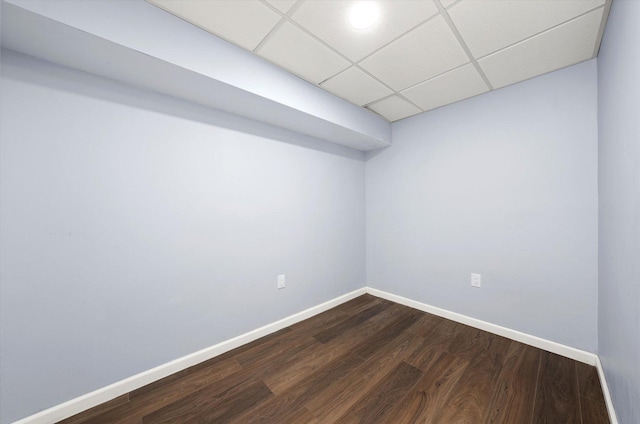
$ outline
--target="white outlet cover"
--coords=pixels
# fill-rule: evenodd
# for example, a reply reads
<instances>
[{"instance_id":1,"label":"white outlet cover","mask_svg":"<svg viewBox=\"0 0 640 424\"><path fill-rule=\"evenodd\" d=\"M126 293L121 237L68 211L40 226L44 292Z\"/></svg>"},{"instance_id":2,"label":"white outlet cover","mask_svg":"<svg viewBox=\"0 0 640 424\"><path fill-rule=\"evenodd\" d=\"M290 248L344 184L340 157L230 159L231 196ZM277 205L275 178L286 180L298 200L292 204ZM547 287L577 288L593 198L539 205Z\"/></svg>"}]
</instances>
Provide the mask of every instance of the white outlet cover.
<instances>
[{"instance_id":1,"label":"white outlet cover","mask_svg":"<svg viewBox=\"0 0 640 424\"><path fill-rule=\"evenodd\" d=\"M481 274L473 273L471 273L471 286L476 287L481 287Z\"/></svg>"},{"instance_id":2,"label":"white outlet cover","mask_svg":"<svg viewBox=\"0 0 640 424\"><path fill-rule=\"evenodd\" d=\"M277 287L278 289L282 289L285 288L286 283L285 282L285 275L278 275L277 280Z\"/></svg>"}]
</instances>

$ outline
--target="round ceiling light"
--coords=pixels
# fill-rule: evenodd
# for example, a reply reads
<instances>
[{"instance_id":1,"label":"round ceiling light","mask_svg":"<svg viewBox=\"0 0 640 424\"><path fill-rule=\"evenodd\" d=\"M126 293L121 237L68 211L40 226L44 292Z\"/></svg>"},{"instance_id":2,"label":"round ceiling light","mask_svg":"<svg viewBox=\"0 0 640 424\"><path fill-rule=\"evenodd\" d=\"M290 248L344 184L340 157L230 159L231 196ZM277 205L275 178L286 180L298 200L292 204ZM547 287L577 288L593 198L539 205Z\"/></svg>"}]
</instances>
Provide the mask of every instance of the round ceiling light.
<instances>
[{"instance_id":1,"label":"round ceiling light","mask_svg":"<svg viewBox=\"0 0 640 424\"><path fill-rule=\"evenodd\" d=\"M354 28L361 30L369 28L377 22L379 18L379 7L376 1L365 1L358 1L349 11L348 17L350 25Z\"/></svg>"}]
</instances>

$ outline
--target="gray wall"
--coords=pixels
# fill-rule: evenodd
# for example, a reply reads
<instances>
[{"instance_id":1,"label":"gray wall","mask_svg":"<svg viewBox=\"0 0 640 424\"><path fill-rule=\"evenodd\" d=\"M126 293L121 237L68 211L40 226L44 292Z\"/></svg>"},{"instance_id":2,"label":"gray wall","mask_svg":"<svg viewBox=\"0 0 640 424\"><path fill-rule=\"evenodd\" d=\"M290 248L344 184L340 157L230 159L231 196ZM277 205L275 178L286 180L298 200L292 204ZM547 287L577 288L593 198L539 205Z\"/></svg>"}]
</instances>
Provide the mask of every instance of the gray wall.
<instances>
[{"instance_id":1,"label":"gray wall","mask_svg":"<svg viewBox=\"0 0 640 424\"><path fill-rule=\"evenodd\" d=\"M594 60L491 93L394 123L392 147L367 160L367 279L370 286L446 309L592 352L597 350L597 68ZM483 286L480 290L470 286L471 272L482 273Z\"/></svg>"},{"instance_id":2,"label":"gray wall","mask_svg":"<svg viewBox=\"0 0 640 424\"><path fill-rule=\"evenodd\" d=\"M640 2L633 0L614 0L598 59L599 140L599 352L620 424L640 424L640 43Z\"/></svg>"},{"instance_id":3,"label":"gray wall","mask_svg":"<svg viewBox=\"0 0 640 424\"><path fill-rule=\"evenodd\" d=\"M3 51L2 66L0 229L2 401L0 422L7 423L277 320L365 285L364 159L361 153L192 105L78 72ZM287 275L287 289L276 290L276 275Z\"/></svg>"}]
</instances>

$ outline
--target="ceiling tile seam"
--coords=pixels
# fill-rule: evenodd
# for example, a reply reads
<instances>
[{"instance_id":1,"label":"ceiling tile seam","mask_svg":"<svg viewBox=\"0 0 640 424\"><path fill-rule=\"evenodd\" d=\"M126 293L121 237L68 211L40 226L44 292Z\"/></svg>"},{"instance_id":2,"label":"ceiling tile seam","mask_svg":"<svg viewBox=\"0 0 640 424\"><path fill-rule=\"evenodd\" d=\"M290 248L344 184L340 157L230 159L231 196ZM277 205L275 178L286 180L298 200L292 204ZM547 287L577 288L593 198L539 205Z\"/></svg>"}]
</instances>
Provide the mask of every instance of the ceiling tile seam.
<instances>
[{"instance_id":1,"label":"ceiling tile seam","mask_svg":"<svg viewBox=\"0 0 640 424\"><path fill-rule=\"evenodd\" d=\"M276 7L274 6L266 0L257 0L259 1L263 4L269 7L269 8L283 17L288 16L294 12L298 9L301 2L298 0L296 0L286 13L283 12Z\"/></svg>"},{"instance_id":2,"label":"ceiling tile seam","mask_svg":"<svg viewBox=\"0 0 640 424\"><path fill-rule=\"evenodd\" d=\"M392 93L362 105L361 107L366 107L372 104L397 95L417 107L419 110L424 110L411 101L400 95L400 90L396 90L392 87L383 81L361 66L360 63L411 32L421 26L426 24L440 15L437 13L423 21L408 29L408 30L394 38L369 54L365 56L356 62L352 62L353 66L377 81L392 91ZM343 70L321 82L321 84L345 71ZM423 80L417 84L424 82Z\"/></svg>"},{"instance_id":3,"label":"ceiling tile seam","mask_svg":"<svg viewBox=\"0 0 640 424\"><path fill-rule=\"evenodd\" d=\"M437 13L432 16L421 22L412 27L403 33L394 38L388 42L382 45L377 49L358 60L353 63L357 65L379 52L391 44L415 30L433 20L437 18L441 13Z\"/></svg>"},{"instance_id":4,"label":"ceiling tile seam","mask_svg":"<svg viewBox=\"0 0 640 424\"><path fill-rule=\"evenodd\" d=\"M260 1L267 5L279 14L282 18L252 52L258 53L270 37L286 22L290 23L350 63L351 65L315 84L322 88L322 84L344 72L351 67L355 67L369 76L393 92L392 94L379 98L364 105L359 106L364 107L371 104L401 93L394 89L383 81L359 65L361 62L383 49L397 40L403 37L412 31L438 17L440 13L436 13L407 30L364 57L357 61L352 60L312 33L303 26L297 23L292 17L295 12L301 5L302 1L298 0L289 10L286 15L278 10L264 0ZM424 110L403 96L399 96L421 110ZM287 71L294 74L299 77L304 78L290 70ZM348 100L338 95L338 97Z\"/></svg>"},{"instance_id":5,"label":"ceiling tile seam","mask_svg":"<svg viewBox=\"0 0 640 424\"><path fill-rule=\"evenodd\" d=\"M471 63L472 63L490 91L494 90L494 88L490 82L484 71L480 66L467 45L462 36L459 32L453 21L449 15L446 8L441 4L440 0L432 0L438 9L461 46L467 55Z\"/></svg>"},{"instance_id":6,"label":"ceiling tile seam","mask_svg":"<svg viewBox=\"0 0 640 424\"><path fill-rule=\"evenodd\" d=\"M366 104L369 104L379 100L379 99L374 100L365 104L362 104L356 103L339 93L337 92L331 91L326 88L322 87L322 83L326 82L328 79L318 84L318 86L331 94L344 100L356 106L364 108ZM343 72L349 69L351 69L351 67L350 67L343 71Z\"/></svg>"},{"instance_id":7,"label":"ceiling tile seam","mask_svg":"<svg viewBox=\"0 0 640 424\"><path fill-rule=\"evenodd\" d=\"M263 39L253 51L254 53L258 54L259 50L264 46L270 37L276 33L279 28L286 22L290 23L344 59L351 65L343 69L319 82L314 84L324 89L322 84L346 71L352 67L355 67L366 74L385 87L389 89L393 93L385 97L382 97L368 103L370 104L398 93L396 91L378 78L341 53L336 50L330 45L309 31L303 26L298 23L291 17L301 5L303 3L299 0L292 6L286 14L283 13L264 0L260 1L267 5L273 10L281 16L281 19ZM414 29L427 22L437 15L437 14L418 24L395 39L399 38ZM305 78L289 69L284 70L306 80ZM334 93L331 93L353 104L356 104L341 96ZM357 105L361 107L365 107L365 105Z\"/></svg>"},{"instance_id":8,"label":"ceiling tile seam","mask_svg":"<svg viewBox=\"0 0 640 424\"><path fill-rule=\"evenodd\" d=\"M362 106L363 107L367 108L375 103L388 99L392 97L396 96L402 99L411 104L417 108L422 112L426 111L425 110L407 98L399 92L394 92L390 94L373 101L370 102Z\"/></svg>"},{"instance_id":9,"label":"ceiling tile seam","mask_svg":"<svg viewBox=\"0 0 640 424\"><path fill-rule=\"evenodd\" d=\"M592 56L587 58L576 62L561 66L561 67L549 70L531 77L524 80L518 80L505 85L493 90L493 91L500 90L504 88L534 79L568 68L583 63L593 60ZM482 93L478 95L486 94L487 93ZM476 96L471 96L474 97Z\"/></svg>"},{"instance_id":10,"label":"ceiling tile seam","mask_svg":"<svg viewBox=\"0 0 640 424\"><path fill-rule=\"evenodd\" d=\"M455 0L453 3L446 7L446 9L450 9L451 8L460 2L462 0Z\"/></svg>"},{"instance_id":11,"label":"ceiling tile seam","mask_svg":"<svg viewBox=\"0 0 640 424\"><path fill-rule=\"evenodd\" d=\"M355 66L351 61L351 66L350 66L345 69L341 70L334 74L317 83L318 86L320 86L331 79L338 76L342 74L350 69Z\"/></svg>"},{"instance_id":12,"label":"ceiling tile seam","mask_svg":"<svg viewBox=\"0 0 640 424\"><path fill-rule=\"evenodd\" d=\"M367 108L375 103L385 100L394 96L398 94L395 92L394 92L390 94L373 101L369 102L362 106L363 107Z\"/></svg>"},{"instance_id":13,"label":"ceiling tile seam","mask_svg":"<svg viewBox=\"0 0 640 424\"><path fill-rule=\"evenodd\" d=\"M355 67L380 83L384 86L389 89L394 93L398 92L395 90L383 81L378 78L372 74L367 70L363 68L358 64L357 63L353 65ZM373 102L369 102L369 104L371 103ZM379 100L382 98L378 99Z\"/></svg>"},{"instance_id":14,"label":"ceiling tile seam","mask_svg":"<svg viewBox=\"0 0 640 424\"><path fill-rule=\"evenodd\" d=\"M389 89L392 93L382 97L376 99L364 104L359 106L363 107L376 102L392 96L399 92L395 90L383 81L378 78L362 67L355 63L352 63L352 66L348 67L348 68L341 71L332 76L327 78L323 81L318 84L320 86L329 80L345 72L353 67L359 70L367 75L385 87Z\"/></svg>"},{"instance_id":15,"label":"ceiling tile seam","mask_svg":"<svg viewBox=\"0 0 640 424\"><path fill-rule=\"evenodd\" d=\"M403 37L409 33L432 20L437 17L440 13L437 13L432 16L417 24L388 42L382 45L378 48L360 59L356 61L346 58L346 59L350 61L354 67L364 72L371 77L375 79L386 87L390 89L394 92L397 91L372 74L362 67L361 68L360 63L364 61L399 39ZM321 84L345 71L343 70L327 78L319 84ZM390 96L381 98L375 101L384 99ZM309 32L305 30L305 32Z\"/></svg>"},{"instance_id":16,"label":"ceiling tile seam","mask_svg":"<svg viewBox=\"0 0 640 424\"><path fill-rule=\"evenodd\" d=\"M289 16L290 10L287 15L284 15L280 12L281 15L283 15L283 20L294 26L321 44L335 54L339 56L350 64L350 66L344 69L342 69L338 72L330 77L320 82L323 82L332 77L342 72L347 69L356 63L340 52L311 32L309 31L303 26L299 24ZM297 5L301 3L298 1L291 9L297 8ZM280 25L280 22L277 24ZM319 85L320 83L316 84Z\"/></svg>"},{"instance_id":17,"label":"ceiling tile seam","mask_svg":"<svg viewBox=\"0 0 640 424\"><path fill-rule=\"evenodd\" d=\"M274 26L265 36L252 51L253 53L257 54L267 41L276 33L278 29L282 27L285 23L289 21L289 14L293 13L299 6L300 2L296 1L286 14L282 12L269 3L264 0L261 0L261 3L265 5L282 17Z\"/></svg>"},{"instance_id":18,"label":"ceiling tile seam","mask_svg":"<svg viewBox=\"0 0 640 424\"><path fill-rule=\"evenodd\" d=\"M355 64L339 72L333 76L326 79L317 85L329 92L326 88L322 87L322 84L335 77L347 71L353 67L365 73L379 83L392 91L390 94L380 97L366 103L362 104L353 103L352 101L340 95L330 91L333 94L351 103L364 108L368 105L392 96L397 93L393 89L383 82L363 69Z\"/></svg>"},{"instance_id":19,"label":"ceiling tile seam","mask_svg":"<svg viewBox=\"0 0 640 424\"><path fill-rule=\"evenodd\" d=\"M391 122L390 120L379 113L374 111L374 110L364 106L362 107L369 111L376 114L377 115L383 118L388 122L390 123Z\"/></svg>"},{"instance_id":20,"label":"ceiling tile seam","mask_svg":"<svg viewBox=\"0 0 640 424\"><path fill-rule=\"evenodd\" d=\"M257 54L260 50L273 35L284 25L287 21L286 17L281 17L281 18L274 26L265 36L251 52Z\"/></svg>"},{"instance_id":21,"label":"ceiling tile seam","mask_svg":"<svg viewBox=\"0 0 640 424\"><path fill-rule=\"evenodd\" d=\"M470 64L472 63L469 61L450 69L436 75L427 79L414 84L403 89L397 92L401 93L424 83L426 83L442 76L446 74L454 71Z\"/></svg>"},{"instance_id":22,"label":"ceiling tile seam","mask_svg":"<svg viewBox=\"0 0 640 424\"><path fill-rule=\"evenodd\" d=\"M612 0L607 0L603 6L604 7L603 14L601 20L600 25L593 52L592 53L592 59L598 56L603 36L604 36L604 31L607 23L610 10L612 2Z\"/></svg>"},{"instance_id":23,"label":"ceiling tile seam","mask_svg":"<svg viewBox=\"0 0 640 424\"><path fill-rule=\"evenodd\" d=\"M474 60L479 61L493 55L534 38L557 28L573 21L584 16L601 8L605 8L607 3L603 4L605 5L601 5L584 12L553 26L547 28L532 35L528 37L515 42L496 50L481 56L480 56ZM602 24L601 20L601 25L598 32L603 31Z\"/></svg>"},{"instance_id":24,"label":"ceiling tile seam","mask_svg":"<svg viewBox=\"0 0 640 424\"><path fill-rule=\"evenodd\" d=\"M411 100L404 96L401 92L397 92L396 95L397 96L402 99L418 108L421 112L419 113L425 112L426 110L415 103Z\"/></svg>"},{"instance_id":25,"label":"ceiling tile seam","mask_svg":"<svg viewBox=\"0 0 640 424\"><path fill-rule=\"evenodd\" d=\"M351 66L341 70L325 79L317 84L319 86L346 71L351 67L355 67L356 68L375 80L382 85L392 91L392 94L379 98L363 105L360 107L365 107L368 105L387 98L399 93L399 92L361 66L360 63L409 33L425 24L438 17L439 13L437 13L412 27L357 61L352 60L336 50L330 45L319 38L309 31L303 26L294 21L290 16L287 16L289 22L293 24L306 33L351 63ZM299 0L291 9L298 8L301 1ZM291 10L290 10L287 15L291 15Z\"/></svg>"}]
</instances>

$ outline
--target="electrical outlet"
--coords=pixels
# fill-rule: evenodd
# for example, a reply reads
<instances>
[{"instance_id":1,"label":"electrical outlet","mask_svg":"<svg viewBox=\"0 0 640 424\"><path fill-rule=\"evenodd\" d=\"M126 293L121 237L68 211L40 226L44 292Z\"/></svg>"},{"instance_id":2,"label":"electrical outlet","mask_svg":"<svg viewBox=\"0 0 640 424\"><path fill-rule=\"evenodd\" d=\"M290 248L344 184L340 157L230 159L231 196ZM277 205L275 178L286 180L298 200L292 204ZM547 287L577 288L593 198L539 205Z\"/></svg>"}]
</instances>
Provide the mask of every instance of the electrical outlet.
<instances>
[{"instance_id":1,"label":"electrical outlet","mask_svg":"<svg viewBox=\"0 0 640 424\"><path fill-rule=\"evenodd\" d=\"M481 286L481 274L473 273L471 273L471 286L478 288L482 287Z\"/></svg>"},{"instance_id":2,"label":"electrical outlet","mask_svg":"<svg viewBox=\"0 0 640 424\"><path fill-rule=\"evenodd\" d=\"M277 280L277 287L278 289L282 289L285 288L286 284L285 283L285 275L278 275Z\"/></svg>"}]
</instances>

